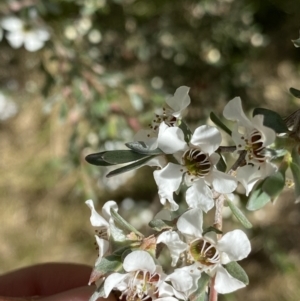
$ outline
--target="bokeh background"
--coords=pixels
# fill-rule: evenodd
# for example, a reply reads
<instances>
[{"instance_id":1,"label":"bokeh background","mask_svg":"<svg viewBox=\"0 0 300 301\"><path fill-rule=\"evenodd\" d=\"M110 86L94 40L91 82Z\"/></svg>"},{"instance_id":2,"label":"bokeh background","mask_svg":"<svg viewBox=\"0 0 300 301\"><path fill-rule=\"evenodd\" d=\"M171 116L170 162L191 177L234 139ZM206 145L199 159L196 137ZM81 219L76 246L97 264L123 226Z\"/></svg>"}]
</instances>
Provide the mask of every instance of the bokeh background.
<instances>
[{"instance_id":1,"label":"bokeh background","mask_svg":"<svg viewBox=\"0 0 300 301\"><path fill-rule=\"evenodd\" d=\"M114 199L119 203L123 216L141 230L160 208L151 168L146 168L106 180L107 169L88 165L84 159L87 154L103 150L122 149L138 129L145 127L151 120L153 110L162 104L166 96L173 93L181 85L189 86L192 101L185 118L192 128L207 121L211 110L221 117L224 105L235 96L241 96L246 112L258 106L274 110L285 116L299 108L299 101L287 92L290 87L300 88L299 60L300 52L290 40L299 38L299 4L297 0L237 0L42 0L7 0L0 3L0 23L8 17L15 16L24 22L24 33L41 27L49 33L49 38L39 50L33 51L24 47L14 48L7 37L9 30L3 26L0 30L0 137L0 273L32 264L52 261L85 263L93 265L97 255L94 245L93 230L89 222L90 211L83 202L91 197L100 209L105 200ZM259 212L245 212L255 227L247 232L252 244L252 253L242 264L250 278L250 286L233 294L222 296L220 300L263 300L298 301L300 293L300 240L299 236L300 208L294 201L293 191L286 190L275 205L269 204ZM226 229L241 228L239 224L225 217ZM241 209L246 200L240 200Z\"/></svg>"}]
</instances>

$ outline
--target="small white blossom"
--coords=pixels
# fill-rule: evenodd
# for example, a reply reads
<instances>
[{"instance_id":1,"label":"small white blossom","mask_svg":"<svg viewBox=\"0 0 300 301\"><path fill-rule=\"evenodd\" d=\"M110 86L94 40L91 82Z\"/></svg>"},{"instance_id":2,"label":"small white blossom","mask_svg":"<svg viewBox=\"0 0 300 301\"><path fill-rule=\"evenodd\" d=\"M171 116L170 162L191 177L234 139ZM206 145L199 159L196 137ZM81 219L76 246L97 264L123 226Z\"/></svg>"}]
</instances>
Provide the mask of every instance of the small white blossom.
<instances>
[{"instance_id":1,"label":"small white blossom","mask_svg":"<svg viewBox=\"0 0 300 301\"><path fill-rule=\"evenodd\" d=\"M259 179L263 179L276 171L276 166L270 162L270 157L265 152L266 147L273 143L276 137L274 130L263 125L264 117L263 115L255 115L250 121L246 116L243 111L240 98L235 96L225 107L223 113L224 117L237 123L232 132L232 138L236 144L237 152L243 151L243 150L247 151L245 159L247 164L241 167L237 171L236 177L246 189L246 194L247 196L255 184Z\"/></svg>"},{"instance_id":2,"label":"small white blossom","mask_svg":"<svg viewBox=\"0 0 300 301\"><path fill-rule=\"evenodd\" d=\"M121 292L120 300L124 296L127 301L136 300L145 300L150 298L153 300L159 300L161 301L167 298L165 301L177 301L173 296L173 290L171 286L164 282L166 278L166 274L163 273L161 266L155 264L154 260L148 252L140 250L137 250L127 255L124 260L123 267L126 273L114 273L108 276L104 284L104 296L108 297L112 290L116 290Z\"/></svg>"},{"instance_id":3,"label":"small white blossom","mask_svg":"<svg viewBox=\"0 0 300 301\"><path fill-rule=\"evenodd\" d=\"M110 209L112 208L116 211L118 211L118 207L115 201L109 201L105 203L102 209L102 216L95 210L94 204L92 200L88 200L85 202L91 211L90 221L92 226L96 228L96 234L95 236L99 251L99 255L97 260L95 266L100 263L101 259L110 252L110 246L109 239L111 235L121 241L126 240L125 236L122 231L115 226L113 218L111 216Z\"/></svg>"},{"instance_id":4,"label":"small white blossom","mask_svg":"<svg viewBox=\"0 0 300 301\"><path fill-rule=\"evenodd\" d=\"M36 51L40 49L44 46L45 42L50 39L50 34L48 30L44 27L40 25L32 24L25 24L22 20L15 16L8 16L1 19L1 24L2 28L6 30L7 32L5 36L9 43L11 47L16 48L20 48L24 44L25 49L32 52Z\"/></svg>"},{"instance_id":5,"label":"small white blossom","mask_svg":"<svg viewBox=\"0 0 300 301\"><path fill-rule=\"evenodd\" d=\"M182 116L183 112L190 103L190 98L188 94L190 87L182 86L175 91L174 96L168 97L166 100L166 104L164 108L160 111L156 112L155 117L150 125L150 130L142 130L137 133L134 137L134 141L143 141L148 145L150 149L157 149L157 140L158 130L161 123L164 122L170 127L177 126Z\"/></svg>"},{"instance_id":6,"label":"small white blossom","mask_svg":"<svg viewBox=\"0 0 300 301\"><path fill-rule=\"evenodd\" d=\"M193 263L190 269L198 269L213 277L215 276L215 288L217 292L223 294L232 292L245 286L245 284L237 279L231 276L223 266L223 265L233 261L238 261L248 256L251 249L250 243L245 233L240 230L235 230L227 233L219 240L218 240L215 232L209 232L203 235L203 216L202 211L196 208L185 212L178 220L177 225L178 231L182 234L185 239L185 242L180 241L179 236L173 236L173 241L171 242L163 238L159 240L166 244L176 263L183 248L183 244L185 244L185 251L187 252L188 260ZM176 245L181 246L176 251Z\"/></svg>"},{"instance_id":7,"label":"small white blossom","mask_svg":"<svg viewBox=\"0 0 300 301\"><path fill-rule=\"evenodd\" d=\"M190 208L200 208L206 212L214 206L213 195L209 186L212 186L214 190L220 193L229 193L235 190L237 185L235 178L225 173L218 171L215 166L219 159L219 155L215 153L221 142L221 136L218 130L214 127L204 125L197 128L191 138L189 143L185 143L183 131L177 127L168 127L164 122L160 125L158 137L158 146L165 154L173 154L177 159L180 164L169 163L163 168L154 172L154 177L158 186L160 199L164 206L168 201L172 210L177 210L178 206L173 198L173 194L180 186L183 179L188 188L186 194L186 201Z\"/></svg>"}]
</instances>

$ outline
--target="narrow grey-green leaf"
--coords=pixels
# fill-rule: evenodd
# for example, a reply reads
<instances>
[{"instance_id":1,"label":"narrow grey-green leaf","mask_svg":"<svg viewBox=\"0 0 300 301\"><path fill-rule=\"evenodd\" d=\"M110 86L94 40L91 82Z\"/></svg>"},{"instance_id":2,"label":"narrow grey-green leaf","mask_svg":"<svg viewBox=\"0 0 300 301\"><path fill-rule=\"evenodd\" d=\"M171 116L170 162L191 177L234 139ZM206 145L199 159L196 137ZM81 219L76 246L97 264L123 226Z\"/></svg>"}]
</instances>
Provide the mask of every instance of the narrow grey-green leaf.
<instances>
[{"instance_id":1,"label":"narrow grey-green leaf","mask_svg":"<svg viewBox=\"0 0 300 301\"><path fill-rule=\"evenodd\" d=\"M142 154L149 155L159 155L164 153L158 148L154 149L155 150L150 150L148 146L142 141L133 141L135 142L131 142L125 143L126 146L135 152Z\"/></svg>"},{"instance_id":2,"label":"narrow grey-green leaf","mask_svg":"<svg viewBox=\"0 0 300 301\"><path fill-rule=\"evenodd\" d=\"M292 95L297 98L300 98L300 90L296 89L291 87L289 90Z\"/></svg>"},{"instance_id":3,"label":"narrow grey-green leaf","mask_svg":"<svg viewBox=\"0 0 300 301\"><path fill-rule=\"evenodd\" d=\"M107 153L106 152L106 151L102 152L101 152L88 155L85 158L85 160L89 163L93 165L100 166L109 166L116 165L106 162L103 158L103 154Z\"/></svg>"},{"instance_id":4,"label":"narrow grey-green leaf","mask_svg":"<svg viewBox=\"0 0 300 301\"><path fill-rule=\"evenodd\" d=\"M237 262L234 261L229 263L224 266L226 270L227 270L230 275L242 282L246 285L250 284L249 283L249 280L248 276L244 270Z\"/></svg>"},{"instance_id":5,"label":"narrow grey-green leaf","mask_svg":"<svg viewBox=\"0 0 300 301\"><path fill-rule=\"evenodd\" d=\"M298 48L300 47L300 38L299 38L295 40L291 40L295 47Z\"/></svg>"},{"instance_id":6,"label":"narrow grey-green leaf","mask_svg":"<svg viewBox=\"0 0 300 301\"><path fill-rule=\"evenodd\" d=\"M272 129L277 133L285 133L289 130L288 129L285 123L282 118L278 113L268 109L262 108L255 108L253 112L253 116L258 115L262 115L264 116L264 120L263 122L264 126L268 127Z\"/></svg>"},{"instance_id":7,"label":"narrow grey-green leaf","mask_svg":"<svg viewBox=\"0 0 300 301\"><path fill-rule=\"evenodd\" d=\"M216 166L218 170L222 172L226 172L227 166L225 161L222 155L220 153L220 159L217 164Z\"/></svg>"},{"instance_id":8,"label":"narrow grey-green leaf","mask_svg":"<svg viewBox=\"0 0 300 301\"><path fill-rule=\"evenodd\" d=\"M283 189L284 189L285 185L285 175L283 172L279 171L276 172L276 173L270 176L263 181L262 190L270 196L272 200L276 199Z\"/></svg>"},{"instance_id":9,"label":"narrow grey-green leaf","mask_svg":"<svg viewBox=\"0 0 300 301\"><path fill-rule=\"evenodd\" d=\"M245 228L252 228L252 224L250 222L246 217L244 214L231 200L227 199L227 203L233 214Z\"/></svg>"},{"instance_id":10,"label":"narrow grey-green leaf","mask_svg":"<svg viewBox=\"0 0 300 301\"><path fill-rule=\"evenodd\" d=\"M232 132L216 115L212 112L210 114L210 118L214 123L228 134L231 136Z\"/></svg>"},{"instance_id":11,"label":"narrow grey-green leaf","mask_svg":"<svg viewBox=\"0 0 300 301\"><path fill-rule=\"evenodd\" d=\"M142 238L145 236L141 233L130 224L112 208L110 210L111 215L115 222L119 227L121 229L129 232L133 232L141 238Z\"/></svg>"},{"instance_id":12,"label":"narrow grey-green leaf","mask_svg":"<svg viewBox=\"0 0 300 301\"><path fill-rule=\"evenodd\" d=\"M94 270L103 275L103 276L107 274L107 273L116 272L121 272L123 271L123 267L120 256L110 255L108 256L102 258L102 259L98 265L94 267Z\"/></svg>"},{"instance_id":13,"label":"narrow grey-green leaf","mask_svg":"<svg viewBox=\"0 0 300 301\"><path fill-rule=\"evenodd\" d=\"M118 150L114 151L109 151L105 152L102 156L103 160L111 164L121 164L139 160L146 157L148 155L138 153L131 150Z\"/></svg>"},{"instance_id":14,"label":"narrow grey-green leaf","mask_svg":"<svg viewBox=\"0 0 300 301\"><path fill-rule=\"evenodd\" d=\"M110 172L105 176L108 177L108 178L114 176L127 172L131 170L137 169L138 168L145 164L146 162L155 157L156 156L149 156L142 159L131 164L129 164L125 166L118 169L116 169Z\"/></svg>"},{"instance_id":15,"label":"narrow grey-green leaf","mask_svg":"<svg viewBox=\"0 0 300 301\"><path fill-rule=\"evenodd\" d=\"M265 192L262 189L263 182L262 182L255 188L257 189L253 190L251 194L247 203L246 208L251 211L254 211L259 209L265 206L271 199L271 197Z\"/></svg>"},{"instance_id":16,"label":"narrow grey-green leaf","mask_svg":"<svg viewBox=\"0 0 300 301\"><path fill-rule=\"evenodd\" d=\"M154 230L159 232L164 230L173 229L174 225L175 224L171 221L169 221L158 219L153 219L153 220L149 222L149 226Z\"/></svg>"},{"instance_id":17,"label":"narrow grey-green leaf","mask_svg":"<svg viewBox=\"0 0 300 301\"><path fill-rule=\"evenodd\" d=\"M190 295L189 300L192 301L200 301L205 300L206 290L207 287L209 282L210 278L207 274L203 272L201 275L200 279L198 281L197 290L193 293Z\"/></svg>"},{"instance_id":18,"label":"narrow grey-green leaf","mask_svg":"<svg viewBox=\"0 0 300 301\"><path fill-rule=\"evenodd\" d=\"M184 134L184 138L185 142L189 143L192 136L192 132L186 123L182 120L181 121L179 127L183 132Z\"/></svg>"}]
</instances>

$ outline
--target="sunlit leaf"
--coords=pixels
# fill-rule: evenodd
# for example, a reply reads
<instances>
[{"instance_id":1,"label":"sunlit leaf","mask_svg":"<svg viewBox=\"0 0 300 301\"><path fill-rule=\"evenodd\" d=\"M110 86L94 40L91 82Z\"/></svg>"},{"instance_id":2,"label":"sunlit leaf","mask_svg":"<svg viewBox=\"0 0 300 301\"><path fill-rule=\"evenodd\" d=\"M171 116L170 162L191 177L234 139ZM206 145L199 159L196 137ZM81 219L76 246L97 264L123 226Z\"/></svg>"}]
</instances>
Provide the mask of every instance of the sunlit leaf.
<instances>
[{"instance_id":1,"label":"sunlit leaf","mask_svg":"<svg viewBox=\"0 0 300 301\"><path fill-rule=\"evenodd\" d=\"M112 171L107 174L106 177L113 177L113 176L121 174L129 171L132 170L136 169L142 166L151 159L155 157L153 156L149 156L145 158L140 160L133 163Z\"/></svg>"},{"instance_id":2,"label":"sunlit leaf","mask_svg":"<svg viewBox=\"0 0 300 301\"><path fill-rule=\"evenodd\" d=\"M247 285L249 284L249 280L248 276L244 270L238 263L233 261L229 263L224 266L226 270L227 270L230 275L242 282L246 285Z\"/></svg>"},{"instance_id":3,"label":"sunlit leaf","mask_svg":"<svg viewBox=\"0 0 300 301\"><path fill-rule=\"evenodd\" d=\"M232 132L231 131L217 116L212 112L210 114L210 118L214 123L228 134L231 136Z\"/></svg>"},{"instance_id":4,"label":"sunlit leaf","mask_svg":"<svg viewBox=\"0 0 300 301\"><path fill-rule=\"evenodd\" d=\"M159 219L153 219L153 220L149 222L149 226L154 230L160 232L160 231L172 229L174 227L174 223L171 221L167 221Z\"/></svg>"},{"instance_id":5,"label":"sunlit leaf","mask_svg":"<svg viewBox=\"0 0 300 301\"><path fill-rule=\"evenodd\" d=\"M108 255L110 256L103 257L99 264L93 268L93 269L104 276L108 273L115 272L121 272L123 271L123 267L121 259L121 257L113 255Z\"/></svg>"},{"instance_id":6,"label":"sunlit leaf","mask_svg":"<svg viewBox=\"0 0 300 301\"><path fill-rule=\"evenodd\" d=\"M231 201L228 199L227 198L227 203L233 214L245 228L252 228L252 225L241 210Z\"/></svg>"},{"instance_id":7,"label":"sunlit leaf","mask_svg":"<svg viewBox=\"0 0 300 301\"><path fill-rule=\"evenodd\" d=\"M263 182L261 182L252 192L247 203L246 208L251 211L254 211L259 209L263 207L270 201L271 201L271 197L265 192L262 190Z\"/></svg>"},{"instance_id":8,"label":"sunlit leaf","mask_svg":"<svg viewBox=\"0 0 300 301\"><path fill-rule=\"evenodd\" d=\"M281 171L279 170L274 174L270 176L263 181L262 190L270 196L272 200L276 199L285 187L285 171Z\"/></svg>"},{"instance_id":9,"label":"sunlit leaf","mask_svg":"<svg viewBox=\"0 0 300 301\"><path fill-rule=\"evenodd\" d=\"M158 148L153 150L151 150L149 148L144 142L140 141L137 141L133 142L125 143L126 146L132 150L138 153L148 155L159 155L164 153Z\"/></svg>"}]
</instances>

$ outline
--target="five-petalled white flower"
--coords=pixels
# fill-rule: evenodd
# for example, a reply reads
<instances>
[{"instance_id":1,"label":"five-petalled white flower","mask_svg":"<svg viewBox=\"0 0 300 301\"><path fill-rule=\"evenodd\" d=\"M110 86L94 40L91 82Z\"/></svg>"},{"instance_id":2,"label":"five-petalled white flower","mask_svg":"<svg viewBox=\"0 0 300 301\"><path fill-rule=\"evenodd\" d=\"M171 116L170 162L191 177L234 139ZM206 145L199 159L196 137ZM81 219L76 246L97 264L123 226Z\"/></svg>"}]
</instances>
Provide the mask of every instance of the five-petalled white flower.
<instances>
[{"instance_id":1,"label":"five-petalled white flower","mask_svg":"<svg viewBox=\"0 0 300 301\"><path fill-rule=\"evenodd\" d=\"M170 162L164 168L154 171L154 177L158 187L160 199L162 204L169 202L171 210L177 210L178 206L173 197L173 192L177 191L183 179L185 183L189 187L186 192L186 201L190 208L200 208L206 212L214 206L213 194L209 186L212 186L215 191L219 193L229 193L235 190L237 184L235 178L225 173L218 171L215 166L220 159L219 155L215 153L221 142L221 134L215 127L204 125L197 128L188 143L185 142L183 131L177 127L169 127L164 122L160 125L158 137L158 146L165 154L173 154L179 163L177 164Z\"/></svg>"},{"instance_id":2,"label":"five-petalled white flower","mask_svg":"<svg viewBox=\"0 0 300 301\"><path fill-rule=\"evenodd\" d=\"M272 144L276 137L274 130L263 125L264 117L263 115L255 115L250 121L246 116L243 111L240 97L234 97L225 107L223 112L224 118L237 122L237 123L232 132L232 138L236 144L237 152L243 151L247 152L245 157L246 165L238 168L236 176L237 178L246 189L246 195L248 195L257 181L265 178L276 171L276 166L270 162L271 158L266 151L266 147Z\"/></svg>"},{"instance_id":3,"label":"five-petalled white flower","mask_svg":"<svg viewBox=\"0 0 300 301\"><path fill-rule=\"evenodd\" d=\"M20 48L24 44L25 49L32 52L36 51L40 49L44 46L45 42L50 39L50 34L46 27L40 24L27 24L22 20L15 16L6 16L1 21L1 27L7 31L5 35L6 38L11 47L16 48Z\"/></svg>"},{"instance_id":4,"label":"five-petalled white flower","mask_svg":"<svg viewBox=\"0 0 300 301\"><path fill-rule=\"evenodd\" d=\"M116 290L121 293L120 300L123 296L127 301L140 300L145 300L151 298L152 300L167 301L178 301L173 296L173 288L168 284L164 282L167 275L163 273L161 266L155 264L154 260L148 252L140 250L132 252L125 257L123 264L123 268L126 273L113 273L106 278L104 285L104 297L108 297L112 290Z\"/></svg>"},{"instance_id":5,"label":"five-petalled white flower","mask_svg":"<svg viewBox=\"0 0 300 301\"><path fill-rule=\"evenodd\" d=\"M177 223L178 232L185 238L185 242L181 241L178 235L173 235L173 239L169 241L170 233L175 231L164 232L160 237L160 242L166 244L170 252L173 259L174 266L183 250L187 252L188 260L191 264L190 269L198 269L203 272L205 272L212 277L215 277L215 288L217 292L223 294L232 292L245 286L244 283L230 275L223 265L233 261L238 261L246 257L250 252L251 248L249 240L244 232L240 230L236 230L226 233L219 241L215 232L210 232L203 234L203 212L198 208L189 210L180 216ZM176 246L180 247L176 250ZM185 248L182 247L185 243Z\"/></svg>"}]
</instances>

